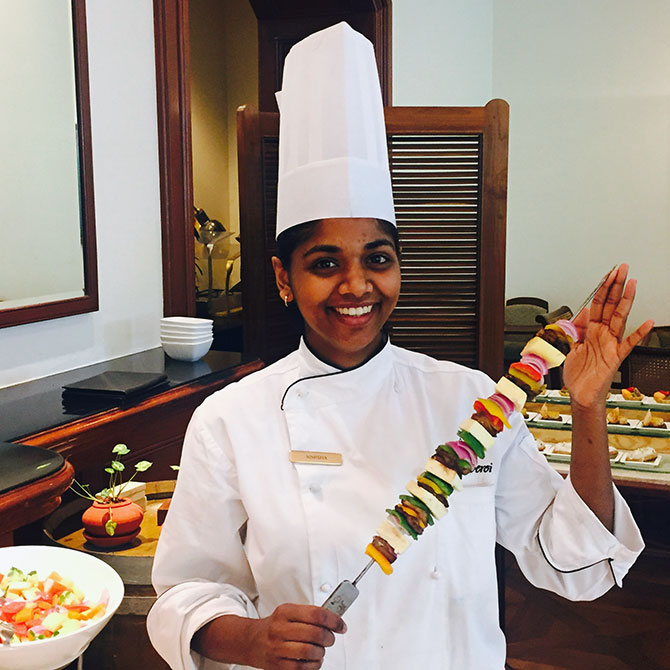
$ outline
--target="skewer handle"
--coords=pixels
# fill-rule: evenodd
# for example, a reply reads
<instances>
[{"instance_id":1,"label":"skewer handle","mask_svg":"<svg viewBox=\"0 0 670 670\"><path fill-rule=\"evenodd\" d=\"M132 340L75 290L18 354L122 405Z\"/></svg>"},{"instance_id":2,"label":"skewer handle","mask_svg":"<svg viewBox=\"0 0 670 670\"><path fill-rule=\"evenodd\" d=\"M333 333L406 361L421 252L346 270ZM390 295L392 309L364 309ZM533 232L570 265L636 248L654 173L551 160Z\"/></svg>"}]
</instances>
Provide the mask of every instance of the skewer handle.
<instances>
[{"instance_id":1,"label":"skewer handle","mask_svg":"<svg viewBox=\"0 0 670 670\"><path fill-rule=\"evenodd\" d=\"M359 591L353 583L347 580L343 580L337 587L328 597L322 606L340 616L343 615L359 595Z\"/></svg>"},{"instance_id":2,"label":"skewer handle","mask_svg":"<svg viewBox=\"0 0 670 670\"><path fill-rule=\"evenodd\" d=\"M374 563L373 558L369 562L359 574L352 583L348 579L340 583L336 589L331 593L322 606L323 607L341 616L343 615L359 595L359 591L356 585Z\"/></svg>"}]
</instances>

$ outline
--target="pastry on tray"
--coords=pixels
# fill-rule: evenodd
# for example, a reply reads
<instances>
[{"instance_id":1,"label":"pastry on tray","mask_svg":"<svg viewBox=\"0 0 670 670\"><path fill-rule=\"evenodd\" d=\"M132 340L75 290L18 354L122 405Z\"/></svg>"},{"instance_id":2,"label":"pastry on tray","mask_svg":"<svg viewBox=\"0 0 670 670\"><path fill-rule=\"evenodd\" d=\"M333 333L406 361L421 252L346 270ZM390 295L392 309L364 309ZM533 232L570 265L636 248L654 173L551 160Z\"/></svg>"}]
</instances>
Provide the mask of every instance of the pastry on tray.
<instances>
[{"instance_id":1,"label":"pastry on tray","mask_svg":"<svg viewBox=\"0 0 670 670\"><path fill-rule=\"evenodd\" d=\"M628 419L620 414L620 408L615 406L611 411L607 412L607 423L617 425L629 425Z\"/></svg>"},{"instance_id":2,"label":"pastry on tray","mask_svg":"<svg viewBox=\"0 0 670 670\"><path fill-rule=\"evenodd\" d=\"M624 400L641 401L644 397L637 387L630 387L621 389L621 393Z\"/></svg>"},{"instance_id":3,"label":"pastry on tray","mask_svg":"<svg viewBox=\"0 0 670 670\"><path fill-rule=\"evenodd\" d=\"M643 447L630 451L626 452L625 460L628 462L647 462L655 460L658 456L658 452L652 447L646 446L648 447Z\"/></svg>"},{"instance_id":4,"label":"pastry on tray","mask_svg":"<svg viewBox=\"0 0 670 670\"><path fill-rule=\"evenodd\" d=\"M655 403L670 404L670 391L664 390L659 390L654 393L653 396Z\"/></svg>"},{"instance_id":5,"label":"pastry on tray","mask_svg":"<svg viewBox=\"0 0 670 670\"><path fill-rule=\"evenodd\" d=\"M643 427L666 428L666 424L663 418L656 416L652 415L651 410L648 410L642 420L641 424Z\"/></svg>"},{"instance_id":6,"label":"pastry on tray","mask_svg":"<svg viewBox=\"0 0 670 670\"><path fill-rule=\"evenodd\" d=\"M561 396L570 397L570 393L567 387L563 386L559 391L559 393Z\"/></svg>"},{"instance_id":7,"label":"pastry on tray","mask_svg":"<svg viewBox=\"0 0 670 670\"><path fill-rule=\"evenodd\" d=\"M552 453L556 454L565 455L571 455L571 442L558 442L554 443Z\"/></svg>"},{"instance_id":8,"label":"pastry on tray","mask_svg":"<svg viewBox=\"0 0 670 670\"><path fill-rule=\"evenodd\" d=\"M545 402L540 409L539 413L541 420L557 421L561 422L560 412L555 410L550 410Z\"/></svg>"},{"instance_id":9,"label":"pastry on tray","mask_svg":"<svg viewBox=\"0 0 670 670\"><path fill-rule=\"evenodd\" d=\"M553 444L552 453L560 455L571 455L571 442L558 442ZM612 460L617 457L618 453L619 453L617 449L610 445L608 445L608 453L610 460ZM543 445L542 450L548 445Z\"/></svg>"}]
</instances>

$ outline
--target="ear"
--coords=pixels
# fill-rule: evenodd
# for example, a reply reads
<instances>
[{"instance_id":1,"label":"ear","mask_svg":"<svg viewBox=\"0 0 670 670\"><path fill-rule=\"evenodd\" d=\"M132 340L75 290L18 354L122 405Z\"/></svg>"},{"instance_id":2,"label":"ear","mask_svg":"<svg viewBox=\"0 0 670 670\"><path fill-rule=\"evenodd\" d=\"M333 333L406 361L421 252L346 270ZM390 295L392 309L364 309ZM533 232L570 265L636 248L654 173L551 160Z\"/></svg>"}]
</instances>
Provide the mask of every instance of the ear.
<instances>
[{"instance_id":1,"label":"ear","mask_svg":"<svg viewBox=\"0 0 670 670\"><path fill-rule=\"evenodd\" d=\"M289 276L288 272L284 267L281 261L278 257L274 256L272 258L272 264L275 275L276 283L281 299L287 298L290 302L293 298L293 296L289 280Z\"/></svg>"}]
</instances>

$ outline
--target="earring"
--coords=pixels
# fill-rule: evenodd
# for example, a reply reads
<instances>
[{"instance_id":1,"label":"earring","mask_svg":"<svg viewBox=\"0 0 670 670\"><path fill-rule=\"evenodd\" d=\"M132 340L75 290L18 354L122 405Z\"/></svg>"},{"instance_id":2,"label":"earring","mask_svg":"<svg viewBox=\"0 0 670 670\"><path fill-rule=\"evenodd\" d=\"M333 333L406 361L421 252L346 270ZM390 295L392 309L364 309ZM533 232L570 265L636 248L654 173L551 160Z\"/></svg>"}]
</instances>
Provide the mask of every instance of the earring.
<instances>
[{"instance_id":1,"label":"earring","mask_svg":"<svg viewBox=\"0 0 670 670\"><path fill-rule=\"evenodd\" d=\"M283 297L284 303L286 308L288 308L289 301L288 294L285 294Z\"/></svg>"}]
</instances>

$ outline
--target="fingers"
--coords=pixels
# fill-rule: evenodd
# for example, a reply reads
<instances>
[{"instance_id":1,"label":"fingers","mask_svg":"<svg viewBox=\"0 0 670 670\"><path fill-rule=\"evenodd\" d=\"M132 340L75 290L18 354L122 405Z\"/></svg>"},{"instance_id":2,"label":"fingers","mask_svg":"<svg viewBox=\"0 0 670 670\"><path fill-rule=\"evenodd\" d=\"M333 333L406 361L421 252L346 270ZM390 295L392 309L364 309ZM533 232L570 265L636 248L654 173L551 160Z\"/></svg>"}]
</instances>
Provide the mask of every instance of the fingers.
<instances>
[{"instance_id":1,"label":"fingers","mask_svg":"<svg viewBox=\"0 0 670 670\"><path fill-rule=\"evenodd\" d=\"M590 323L599 323L607 326L611 333L621 340L625 329L627 319L631 310L636 291L636 280L632 279L627 282L628 264L622 264L612 271L603 285L595 295L590 310Z\"/></svg>"},{"instance_id":2,"label":"fingers","mask_svg":"<svg viewBox=\"0 0 670 670\"><path fill-rule=\"evenodd\" d=\"M268 624L267 640L268 648L266 658L274 659L271 664L271 668L310 670L320 668L327 649L335 643L335 633L342 633L346 631L346 625L340 617L321 607L303 605L285 604L280 606L267 618Z\"/></svg>"},{"instance_id":3,"label":"fingers","mask_svg":"<svg viewBox=\"0 0 670 670\"><path fill-rule=\"evenodd\" d=\"M615 268L610 272L602 286L597 291L591 303L590 310L590 320L597 322L602 321L603 312L607 296L611 286L613 284L619 271Z\"/></svg>"},{"instance_id":4,"label":"fingers","mask_svg":"<svg viewBox=\"0 0 670 670\"><path fill-rule=\"evenodd\" d=\"M309 624L333 631L337 633L342 633L346 631L346 625L342 618L334 613L322 607L307 605L282 605L281 608L286 608L286 615L289 620L298 623Z\"/></svg>"},{"instance_id":5,"label":"fingers","mask_svg":"<svg viewBox=\"0 0 670 670\"><path fill-rule=\"evenodd\" d=\"M322 660L318 661L308 661L288 659L279 659L265 670L319 670L322 666Z\"/></svg>"},{"instance_id":6,"label":"fingers","mask_svg":"<svg viewBox=\"0 0 670 670\"><path fill-rule=\"evenodd\" d=\"M620 338L623 334L628 316L632 307L636 291L636 280L632 279L626 284L625 289L612 314L609 323L609 327L611 332Z\"/></svg>"},{"instance_id":7,"label":"fingers","mask_svg":"<svg viewBox=\"0 0 670 670\"><path fill-rule=\"evenodd\" d=\"M307 643L291 642L284 643L279 651L279 657L290 661L294 661L320 663L323 659L325 655L325 648L321 646Z\"/></svg>"},{"instance_id":8,"label":"fingers","mask_svg":"<svg viewBox=\"0 0 670 670\"><path fill-rule=\"evenodd\" d=\"M335 641L335 636L331 629L324 627L301 623L293 623L291 630L291 637L292 641L301 643L316 644L323 647L332 647Z\"/></svg>"},{"instance_id":9,"label":"fingers","mask_svg":"<svg viewBox=\"0 0 670 670\"><path fill-rule=\"evenodd\" d=\"M634 332L626 338L624 342L621 345L620 352L620 360L625 359L636 345L651 331L654 325L654 320L647 320Z\"/></svg>"},{"instance_id":10,"label":"fingers","mask_svg":"<svg viewBox=\"0 0 670 670\"><path fill-rule=\"evenodd\" d=\"M582 341L584 339L584 335L589 322L590 310L588 306L582 308L573 321L578 333L578 341Z\"/></svg>"},{"instance_id":11,"label":"fingers","mask_svg":"<svg viewBox=\"0 0 670 670\"><path fill-rule=\"evenodd\" d=\"M628 264L621 264L616 271L614 279L606 296L602 316L602 323L609 324L620 303L625 291L628 268Z\"/></svg>"}]
</instances>

